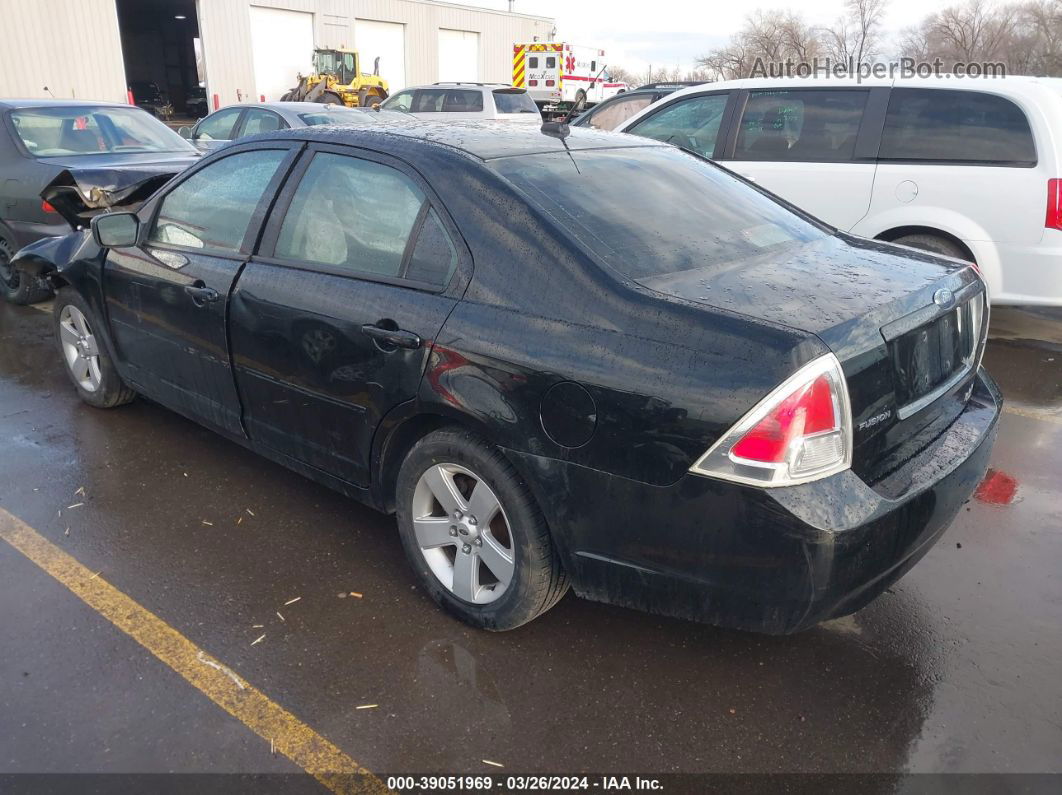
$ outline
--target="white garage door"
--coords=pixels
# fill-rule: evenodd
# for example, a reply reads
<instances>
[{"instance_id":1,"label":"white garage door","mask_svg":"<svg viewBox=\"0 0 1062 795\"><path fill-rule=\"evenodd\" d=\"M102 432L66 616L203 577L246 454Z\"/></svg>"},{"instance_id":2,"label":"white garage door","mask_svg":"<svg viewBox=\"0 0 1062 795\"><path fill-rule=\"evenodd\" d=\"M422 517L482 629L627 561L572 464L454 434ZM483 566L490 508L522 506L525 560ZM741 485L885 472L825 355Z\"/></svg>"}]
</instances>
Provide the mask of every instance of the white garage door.
<instances>
[{"instance_id":1,"label":"white garage door","mask_svg":"<svg viewBox=\"0 0 1062 795\"><path fill-rule=\"evenodd\" d=\"M440 82L479 82L479 33L475 32L447 29L439 29L439 63L438 78Z\"/></svg>"},{"instance_id":2,"label":"white garage door","mask_svg":"<svg viewBox=\"0 0 1062 795\"><path fill-rule=\"evenodd\" d=\"M368 73L373 73L375 59L379 56L379 73L388 83L390 92L394 93L406 86L404 24L357 19L355 23L355 32L356 48L361 59L361 71Z\"/></svg>"},{"instance_id":3,"label":"white garage door","mask_svg":"<svg viewBox=\"0 0 1062 795\"><path fill-rule=\"evenodd\" d=\"M266 101L277 101L285 93L296 85L298 73L309 74L312 70L314 42L313 15L309 13L279 9L250 6L250 15L256 94L255 99L264 94Z\"/></svg>"}]
</instances>

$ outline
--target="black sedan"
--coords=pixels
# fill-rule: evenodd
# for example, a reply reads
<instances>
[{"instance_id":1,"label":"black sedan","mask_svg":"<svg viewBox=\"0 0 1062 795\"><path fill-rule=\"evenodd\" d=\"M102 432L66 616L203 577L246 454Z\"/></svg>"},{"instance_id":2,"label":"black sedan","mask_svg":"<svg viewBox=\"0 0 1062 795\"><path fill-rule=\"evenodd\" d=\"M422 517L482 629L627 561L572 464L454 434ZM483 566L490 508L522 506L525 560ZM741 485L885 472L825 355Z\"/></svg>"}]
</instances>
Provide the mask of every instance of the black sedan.
<instances>
[{"instance_id":1,"label":"black sedan","mask_svg":"<svg viewBox=\"0 0 1062 795\"><path fill-rule=\"evenodd\" d=\"M25 278L10 263L18 249L43 237L68 234L84 217L83 212L138 199L134 186L148 180L166 179L197 160L199 153L165 125L142 110L127 105L59 100L26 100L0 99L0 294L9 301L25 304L48 297L50 290ZM64 208L42 199L42 191L60 176L69 199Z\"/></svg>"},{"instance_id":2,"label":"black sedan","mask_svg":"<svg viewBox=\"0 0 1062 795\"><path fill-rule=\"evenodd\" d=\"M468 124L290 130L226 147L167 184L137 212L99 215L88 232L36 245L23 259L58 287L54 326L64 366L83 401L111 408L142 394L315 480L397 516L399 534L416 577L440 605L474 626L498 630L520 626L554 605L571 585L583 597L736 627L784 634L857 610L902 575L942 534L985 473L1002 398L980 364L988 322L984 285L972 265L838 234L710 162L653 141L556 125L516 129Z\"/></svg>"}]
</instances>

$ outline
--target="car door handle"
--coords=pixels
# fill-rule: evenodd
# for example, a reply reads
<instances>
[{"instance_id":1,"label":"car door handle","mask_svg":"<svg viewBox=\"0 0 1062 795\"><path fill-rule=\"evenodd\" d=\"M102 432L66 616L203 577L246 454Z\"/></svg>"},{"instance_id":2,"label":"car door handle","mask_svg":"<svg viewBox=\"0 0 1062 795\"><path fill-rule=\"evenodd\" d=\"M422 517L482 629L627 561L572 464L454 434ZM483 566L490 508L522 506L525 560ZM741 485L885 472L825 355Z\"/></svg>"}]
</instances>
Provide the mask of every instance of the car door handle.
<instances>
[{"instance_id":1,"label":"car door handle","mask_svg":"<svg viewBox=\"0 0 1062 795\"><path fill-rule=\"evenodd\" d=\"M217 301L220 297L219 294L215 289L207 287L200 282L194 284L185 286L184 290L187 295L191 297L193 303L198 307L203 307L205 304Z\"/></svg>"},{"instance_id":2,"label":"car door handle","mask_svg":"<svg viewBox=\"0 0 1062 795\"><path fill-rule=\"evenodd\" d=\"M405 349L416 349L421 346L422 340L417 334L399 329L391 329L372 324L361 325L361 331L368 336L381 343Z\"/></svg>"}]
</instances>

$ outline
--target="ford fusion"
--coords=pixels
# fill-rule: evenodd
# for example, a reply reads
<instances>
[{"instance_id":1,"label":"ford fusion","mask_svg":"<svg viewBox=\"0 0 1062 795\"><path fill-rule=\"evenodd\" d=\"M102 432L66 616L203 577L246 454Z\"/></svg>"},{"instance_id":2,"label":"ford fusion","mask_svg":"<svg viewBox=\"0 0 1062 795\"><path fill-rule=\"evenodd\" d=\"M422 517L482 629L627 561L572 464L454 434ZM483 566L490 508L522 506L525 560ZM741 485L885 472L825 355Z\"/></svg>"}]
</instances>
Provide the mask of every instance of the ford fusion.
<instances>
[{"instance_id":1,"label":"ford fusion","mask_svg":"<svg viewBox=\"0 0 1062 795\"><path fill-rule=\"evenodd\" d=\"M985 473L1002 398L980 365L989 317L984 284L971 264L840 234L704 159L655 141L554 125L508 130L472 124L378 125L362 128L310 128L256 137L216 152L160 189L135 212L101 214L88 230L26 249L19 265L49 279L58 292L53 321L62 362L85 403L110 409L143 395L292 469L395 516L413 575L442 607L473 626L510 630L545 612L572 587L582 597L732 627L787 634L860 609L913 566L942 534Z\"/></svg>"}]
</instances>

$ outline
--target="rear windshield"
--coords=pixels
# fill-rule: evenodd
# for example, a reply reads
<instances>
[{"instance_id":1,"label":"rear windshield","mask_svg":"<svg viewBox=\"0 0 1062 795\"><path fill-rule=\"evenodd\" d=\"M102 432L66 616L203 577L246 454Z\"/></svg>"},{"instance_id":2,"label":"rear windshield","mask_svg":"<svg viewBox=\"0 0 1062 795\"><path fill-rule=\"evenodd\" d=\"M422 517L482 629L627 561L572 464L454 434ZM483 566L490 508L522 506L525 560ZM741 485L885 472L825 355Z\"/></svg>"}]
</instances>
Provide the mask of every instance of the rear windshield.
<instances>
[{"instance_id":1,"label":"rear windshield","mask_svg":"<svg viewBox=\"0 0 1062 795\"><path fill-rule=\"evenodd\" d=\"M532 155L494 160L491 165L611 268L635 280L731 263L826 237L828 232L708 162L671 147L646 147Z\"/></svg>"},{"instance_id":2,"label":"rear windshield","mask_svg":"<svg viewBox=\"0 0 1062 795\"><path fill-rule=\"evenodd\" d=\"M498 113L506 114L513 113L526 113L539 114L539 110L534 102L526 92L522 90L498 89L493 92L494 99Z\"/></svg>"},{"instance_id":3,"label":"rear windshield","mask_svg":"<svg viewBox=\"0 0 1062 795\"><path fill-rule=\"evenodd\" d=\"M177 134L142 110L119 107L42 107L12 111L11 118L16 132L29 153L38 157L124 153L163 152L196 153L195 149Z\"/></svg>"}]
</instances>

